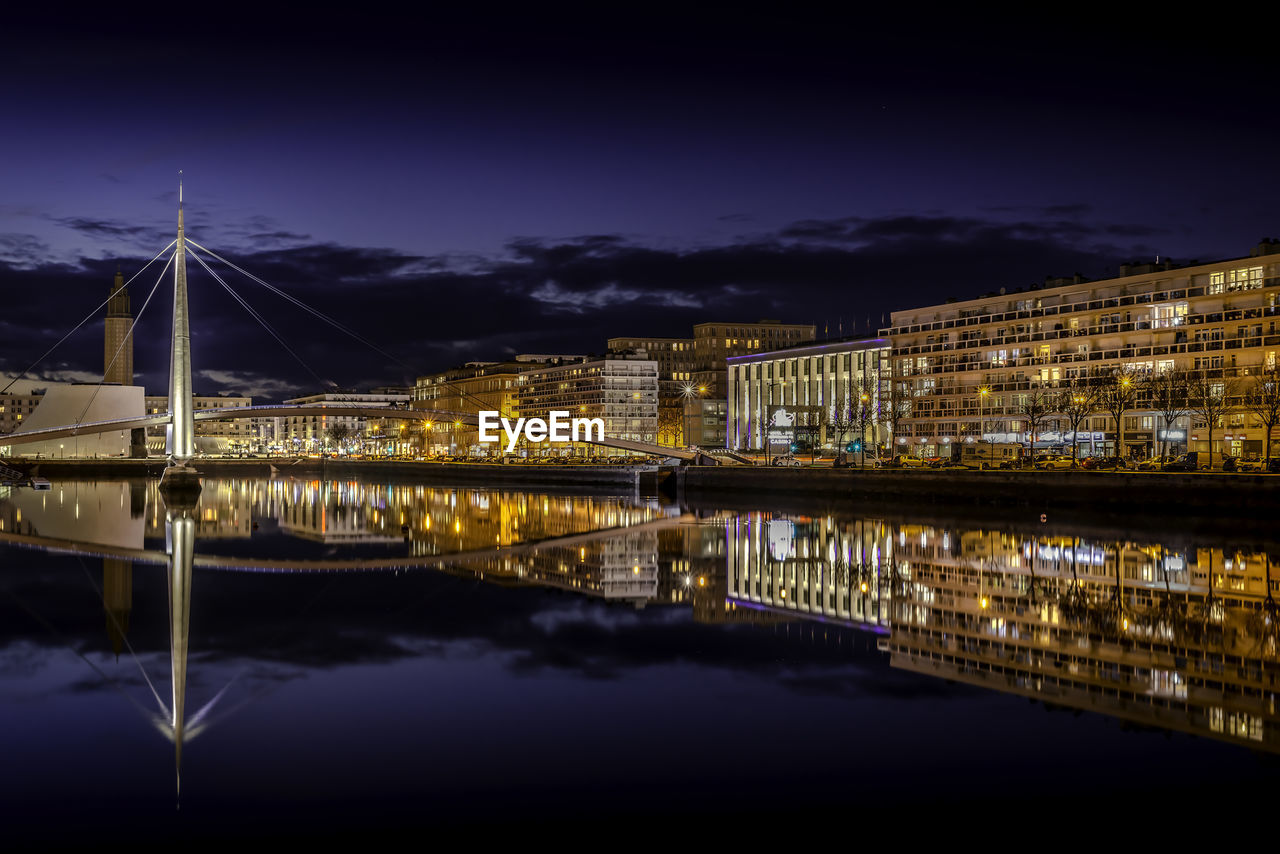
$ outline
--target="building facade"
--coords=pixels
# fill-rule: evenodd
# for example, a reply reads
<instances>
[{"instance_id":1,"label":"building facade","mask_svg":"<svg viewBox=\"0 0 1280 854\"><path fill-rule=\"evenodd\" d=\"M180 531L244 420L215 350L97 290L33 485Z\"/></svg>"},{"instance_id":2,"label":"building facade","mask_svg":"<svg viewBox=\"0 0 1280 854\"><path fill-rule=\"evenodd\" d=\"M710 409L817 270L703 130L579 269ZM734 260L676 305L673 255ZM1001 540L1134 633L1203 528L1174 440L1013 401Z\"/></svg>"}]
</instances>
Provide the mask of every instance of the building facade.
<instances>
[{"instance_id":1,"label":"building facade","mask_svg":"<svg viewBox=\"0 0 1280 854\"><path fill-rule=\"evenodd\" d=\"M204 453L225 453L250 450L255 433L251 419L241 418L228 421L195 421L194 428L198 450ZM252 398L228 393L221 393L216 395L193 395L193 411L248 407L252 406ZM149 451L163 453L166 446L165 442L167 426L147 427L147 446ZM170 412L168 395L144 397L145 410L148 416Z\"/></svg>"},{"instance_id":2,"label":"building facade","mask_svg":"<svg viewBox=\"0 0 1280 854\"><path fill-rule=\"evenodd\" d=\"M1205 421L1192 411L1166 426L1154 401L1138 393L1121 426L1101 407L1082 424L1078 436L1068 431L1059 413L1037 432L1037 446L1079 444L1084 452L1146 456L1168 441L1171 451L1192 450L1251 456L1263 452L1263 430L1242 403L1258 376L1275 369L1280 334L1280 242L1264 241L1247 257L1206 264L1122 265L1118 278L1097 281L1050 279L1041 287L891 313L891 326L881 332L892 339L893 388L909 401L911 412L899 441L903 449L924 455L944 453L947 445L964 442L1030 442L1028 404L1038 395L1057 395L1081 380L1100 381L1121 374L1139 381L1170 372L1209 383L1227 393L1230 412L1214 428L1212 450Z\"/></svg>"},{"instance_id":3,"label":"building facade","mask_svg":"<svg viewBox=\"0 0 1280 854\"><path fill-rule=\"evenodd\" d=\"M624 337L609 338L608 346L611 351L642 353L657 362L659 369L659 418L658 443L671 446L724 447L726 434L726 358L789 346L815 339L815 326L802 324L785 324L776 320L766 319L753 323L711 321L694 325L692 338Z\"/></svg>"},{"instance_id":4,"label":"building facade","mask_svg":"<svg viewBox=\"0 0 1280 854\"><path fill-rule=\"evenodd\" d=\"M0 434L9 433L22 428L24 420L29 418L44 396L44 391L34 391L24 394L0 393Z\"/></svg>"},{"instance_id":5,"label":"building facade","mask_svg":"<svg viewBox=\"0 0 1280 854\"><path fill-rule=\"evenodd\" d=\"M520 416L548 418L551 411L568 411L571 417L598 418L603 420L605 437L655 443L658 425L658 363L640 355L609 354L605 356L551 365L520 373L517 387L518 407ZM623 453L615 449L575 447L577 453L607 454ZM539 453L551 447L548 443L540 443L547 447L531 446L530 452Z\"/></svg>"},{"instance_id":6,"label":"building facade","mask_svg":"<svg viewBox=\"0 0 1280 854\"><path fill-rule=\"evenodd\" d=\"M412 396L407 393L382 393L326 392L287 400L288 405L324 405L334 410L320 415L293 415L274 418L274 448L287 452L303 453L357 446L377 448L379 453L394 454L409 453L414 444L410 421L395 418L393 408L407 408ZM387 418L370 418L357 413L341 412L343 405L350 407L386 407L389 411Z\"/></svg>"},{"instance_id":7,"label":"building facade","mask_svg":"<svg viewBox=\"0 0 1280 854\"><path fill-rule=\"evenodd\" d=\"M889 341L881 338L866 338L799 346L727 359L727 447L733 450L784 453L797 441L826 450L838 450L859 436L870 446L886 445L891 428L886 413L888 398Z\"/></svg>"},{"instance_id":8,"label":"building facade","mask_svg":"<svg viewBox=\"0 0 1280 854\"><path fill-rule=\"evenodd\" d=\"M478 425L462 423L448 414L460 412L475 415L482 411L495 411L506 417L519 416L518 386L520 373L545 364L539 357L520 355L512 360L497 362L469 362L462 366L416 378L411 406L415 409L442 413L442 417L421 425L425 451L430 454L468 454L486 449L479 441Z\"/></svg>"}]
</instances>

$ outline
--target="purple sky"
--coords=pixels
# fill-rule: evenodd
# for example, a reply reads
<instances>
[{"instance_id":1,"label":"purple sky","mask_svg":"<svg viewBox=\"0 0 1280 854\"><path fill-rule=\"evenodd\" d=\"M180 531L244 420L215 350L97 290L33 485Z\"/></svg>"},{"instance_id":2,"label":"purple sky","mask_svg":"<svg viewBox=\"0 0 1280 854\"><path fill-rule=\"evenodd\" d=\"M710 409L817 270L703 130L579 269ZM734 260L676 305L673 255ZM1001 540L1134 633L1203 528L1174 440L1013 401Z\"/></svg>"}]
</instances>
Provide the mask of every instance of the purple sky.
<instances>
[{"instance_id":1,"label":"purple sky","mask_svg":"<svg viewBox=\"0 0 1280 854\"><path fill-rule=\"evenodd\" d=\"M695 322L776 317L862 331L887 311L1073 273L1102 276L1122 262L1158 255L1206 259L1244 255L1262 236L1280 236L1272 81L1264 56L1235 31L1161 29L1146 21L996 22L974 18L766 16L740 10L699 14L648 8L633 21L599 21L597 13L445 15L328 20L312 15L279 20L226 8L181 21L67 16L56 23L17 16L0 62L0 97L7 128L0 141L0 289L28 296L0 317L0 371L20 369L98 302L118 259L130 273L172 237L177 169L185 171L191 235L365 333L420 371L520 351L599 351L609 335L684 335ZM316 381L258 329L210 279L193 272L197 374L204 389L232 388L276 396L313 388ZM328 338L297 312L246 284L242 290L323 377L343 385L403 382L414 372ZM84 376L101 369L99 329L85 328L46 375ZM158 390L165 382L163 349L141 347L136 361L141 381ZM143 320L143 336L164 337L167 307L158 299Z\"/></svg>"}]
</instances>

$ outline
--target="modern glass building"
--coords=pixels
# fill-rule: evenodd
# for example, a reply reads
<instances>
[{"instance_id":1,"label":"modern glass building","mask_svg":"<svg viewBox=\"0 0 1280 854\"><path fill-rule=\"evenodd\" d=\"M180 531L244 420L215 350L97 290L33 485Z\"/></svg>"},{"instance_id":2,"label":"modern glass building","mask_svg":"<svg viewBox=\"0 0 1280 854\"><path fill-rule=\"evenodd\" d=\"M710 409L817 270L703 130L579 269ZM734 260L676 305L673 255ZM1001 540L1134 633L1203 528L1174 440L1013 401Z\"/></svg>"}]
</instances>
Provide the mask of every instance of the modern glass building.
<instances>
[{"instance_id":1,"label":"modern glass building","mask_svg":"<svg viewBox=\"0 0 1280 854\"><path fill-rule=\"evenodd\" d=\"M727 380L726 447L737 450L784 452L799 438L825 449L835 450L861 433L864 441L874 446L886 444L890 432L888 375L890 342L881 338L862 338L805 345L727 359Z\"/></svg>"}]
</instances>

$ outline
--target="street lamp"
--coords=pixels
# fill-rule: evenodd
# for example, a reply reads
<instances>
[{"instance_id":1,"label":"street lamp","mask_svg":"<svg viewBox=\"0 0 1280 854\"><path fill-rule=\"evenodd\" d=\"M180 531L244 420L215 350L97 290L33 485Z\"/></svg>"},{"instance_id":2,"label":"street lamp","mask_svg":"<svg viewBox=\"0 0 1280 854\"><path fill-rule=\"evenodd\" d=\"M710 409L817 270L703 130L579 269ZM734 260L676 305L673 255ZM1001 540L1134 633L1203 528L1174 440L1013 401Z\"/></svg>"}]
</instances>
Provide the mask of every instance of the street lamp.
<instances>
[{"instance_id":1,"label":"street lamp","mask_svg":"<svg viewBox=\"0 0 1280 854\"><path fill-rule=\"evenodd\" d=\"M866 423L868 412L868 406L870 401L870 397L864 390L860 396L861 409L859 413L859 439L858 443L860 459L860 467L865 469L865 441Z\"/></svg>"},{"instance_id":2,"label":"street lamp","mask_svg":"<svg viewBox=\"0 0 1280 854\"><path fill-rule=\"evenodd\" d=\"M990 392L990 387L984 385L978 389L981 402L980 411L980 430L986 438L985 422L986 418L986 409ZM988 466L990 466L993 460L993 440L988 437Z\"/></svg>"}]
</instances>

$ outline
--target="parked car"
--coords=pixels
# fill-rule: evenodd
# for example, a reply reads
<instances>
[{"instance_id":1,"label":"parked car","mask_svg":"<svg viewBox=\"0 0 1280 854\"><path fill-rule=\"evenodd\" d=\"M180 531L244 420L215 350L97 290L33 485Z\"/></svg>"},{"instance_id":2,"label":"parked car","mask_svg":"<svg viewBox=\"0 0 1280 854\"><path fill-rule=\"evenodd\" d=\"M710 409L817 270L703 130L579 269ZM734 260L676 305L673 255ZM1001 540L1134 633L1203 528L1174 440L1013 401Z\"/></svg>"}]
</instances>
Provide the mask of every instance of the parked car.
<instances>
[{"instance_id":1,"label":"parked car","mask_svg":"<svg viewBox=\"0 0 1280 854\"><path fill-rule=\"evenodd\" d=\"M1192 472L1200 470L1198 452L1188 452L1179 456L1171 462L1163 466L1162 471Z\"/></svg>"},{"instance_id":2,"label":"parked car","mask_svg":"<svg viewBox=\"0 0 1280 854\"><path fill-rule=\"evenodd\" d=\"M1036 458L1034 465L1037 470L1051 470L1068 469L1072 468L1073 460L1068 456L1057 454L1046 454Z\"/></svg>"},{"instance_id":3,"label":"parked car","mask_svg":"<svg viewBox=\"0 0 1280 854\"><path fill-rule=\"evenodd\" d=\"M777 457L772 460L771 465L777 467L798 467L802 464L797 458L789 454L783 456Z\"/></svg>"},{"instance_id":4,"label":"parked car","mask_svg":"<svg viewBox=\"0 0 1280 854\"><path fill-rule=\"evenodd\" d=\"M1116 456L1095 456L1086 458L1080 462L1081 468L1088 470L1118 470L1127 468L1129 464L1124 458Z\"/></svg>"},{"instance_id":5,"label":"parked car","mask_svg":"<svg viewBox=\"0 0 1280 854\"><path fill-rule=\"evenodd\" d=\"M1161 471L1166 470L1166 467L1176 461L1177 457L1174 455L1157 455L1143 460L1136 465L1137 471Z\"/></svg>"},{"instance_id":6,"label":"parked car","mask_svg":"<svg viewBox=\"0 0 1280 854\"><path fill-rule=\"evenodd\" d=\"M890 459L877 461L874 466L881 468L921 468L928 467L929 463L924 459L907 455L897 455Z\"/></svg>"},{"instance_id":7,"label":"parked car","mask_svg":"<svg viewBox=\"0 0 1280 854\"><path fill-rule=\"evenodd\" d=\"M1222 472L1236 472L1239 461L1235 456L1224 456L1222 460Z\"/></svg>"},{"instance_id":8,"label":"parked car","mask_svg":"<svg viewBox=\"0 0 1280 854\"><path fill-rule=\"evenodd\" d=\"M1242 459L1237 461L1235 470L1240 473L1260 473L1266 471L1266 461L1259 459Z\"/></svg>"}]
</instances>

